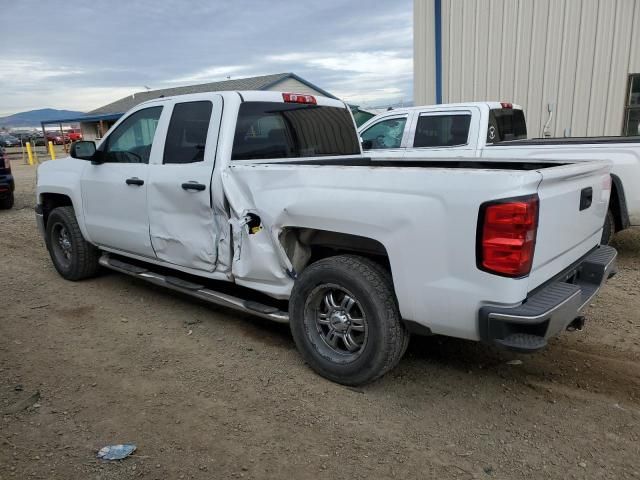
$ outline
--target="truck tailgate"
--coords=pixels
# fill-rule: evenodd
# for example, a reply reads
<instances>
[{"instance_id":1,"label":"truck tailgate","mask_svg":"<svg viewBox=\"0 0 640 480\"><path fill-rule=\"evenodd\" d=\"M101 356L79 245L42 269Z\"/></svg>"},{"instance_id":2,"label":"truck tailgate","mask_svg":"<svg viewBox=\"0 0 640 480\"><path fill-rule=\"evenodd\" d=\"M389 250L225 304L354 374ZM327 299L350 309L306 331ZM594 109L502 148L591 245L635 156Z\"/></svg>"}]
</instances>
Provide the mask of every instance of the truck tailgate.
<instances>
[{"instance_id":1,"label":"truck tailgate","mask_svg":"<svg viewBox=\"0 0 640 480\"><path fill-rule=\"evenodd\" d=\"M537 238L529 286L530 291L571 265L599 244L608 205L611 188L610 163L603 161L589 161L538 170L542 177L538 190L540 202Z\"/></svg>"}]
</instances>

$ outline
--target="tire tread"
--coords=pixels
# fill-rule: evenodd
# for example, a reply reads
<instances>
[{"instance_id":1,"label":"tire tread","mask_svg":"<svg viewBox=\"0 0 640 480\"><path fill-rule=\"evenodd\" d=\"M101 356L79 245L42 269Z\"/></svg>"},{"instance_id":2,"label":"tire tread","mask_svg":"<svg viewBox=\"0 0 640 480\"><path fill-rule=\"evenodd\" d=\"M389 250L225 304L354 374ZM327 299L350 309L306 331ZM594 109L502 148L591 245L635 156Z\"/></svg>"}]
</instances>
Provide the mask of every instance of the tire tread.
<instances>
[{"instance_id":1,"label":"tire tread","mask_svg":"<svg viewBox=\"0 0 640 480\"><path fill-rule=\"evenodd\" d=\"M303 348L299 348L306 362L319 373L337 382L350 385L360 385L374 381L383 376L398 364L406 350L409 341L410 335L400 317L397 301L394 291L391 274L379 264L367 258L351 254L347 254L325 258L307 267L303 273L305 276L317 275L323 278L326 273L344 269L351 271L366 281L373 295L380 299L385 307L385 311L380 313L380 317L384 323L384 331L387 333L385 347L382 353L383 359L382 365L373 366L346 380L328 373L316 364L315 358ZM292 292L292 298L298 294L297 282Z\"/></svg>"},{"instance_id":2,"label":"tire tread","mask_svg":"<svg viewBox=\"0 0 640 480\"><path fill-rule=\"evenodd\" d=\"M98 261L100 253L96 247L85 240L78 224L73 207L68 206L58 207L51 211L48 220L48 225L56 215L61 217L61 219L67 226L73 245L75 258L72 261L70 272L61 271L53 258L53 253L51 254L54 265L60 274L67 280L76 281L92 277L96 275L99 269L99 265ZM47 241L49 241L50 232L47 227Z\"/></svg>"}]
</instances>

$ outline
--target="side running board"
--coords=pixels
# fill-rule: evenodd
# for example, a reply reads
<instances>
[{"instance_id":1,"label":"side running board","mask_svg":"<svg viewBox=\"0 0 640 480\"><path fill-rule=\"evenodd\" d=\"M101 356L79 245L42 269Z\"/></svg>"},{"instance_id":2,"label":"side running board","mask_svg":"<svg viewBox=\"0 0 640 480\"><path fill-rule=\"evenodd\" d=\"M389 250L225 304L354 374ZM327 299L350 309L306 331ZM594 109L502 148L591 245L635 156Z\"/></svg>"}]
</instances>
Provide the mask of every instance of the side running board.
<instances>
[{"instance_id":1,"label":"side running board","mask_svg":"<svg viewBox=\"0 0 640 480\"><path fill-rule=\"evenodd\" d=\"M289 323L288 313L277 308L253 301L243 299L209 289L201 285L174 277L162 275L151 271L146 268L124 262L120 260L110 258L108 254L103 254L99 260L101 266L138 278L157 285L163 286L190 296L195 297L210 303L234 309L280 323Z\"/></svg>"}]
</instances>

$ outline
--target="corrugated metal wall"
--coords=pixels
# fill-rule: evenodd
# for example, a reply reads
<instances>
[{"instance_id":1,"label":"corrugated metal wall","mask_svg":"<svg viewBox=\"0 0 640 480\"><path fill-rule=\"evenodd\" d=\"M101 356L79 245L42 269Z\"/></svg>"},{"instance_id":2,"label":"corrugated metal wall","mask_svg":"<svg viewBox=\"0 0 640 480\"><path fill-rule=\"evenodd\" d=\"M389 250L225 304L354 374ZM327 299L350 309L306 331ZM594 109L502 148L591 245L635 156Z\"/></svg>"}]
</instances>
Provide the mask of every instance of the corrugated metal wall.
<instances>
[{"instance_id":1,"label":"corrugated metal wall","mask_svg":"<svg viewBox=\"0 0 640 480\"><path fill-rule=\"evenodd\" d=\"M525 107L530 136L540 136L548 116L548 104L554 104L554 115L550 125L552 135L561 137L568 128L572 136L621 135L629 73L640 73L640 0L442 0L442 20L443 102L494 100L512 101ZM414 0L414 100L416 104L432 104L435 98L434 25L433 0Z\"/></svg>"},{"instance_id":2,"label":"corrugated metal wall","mask_svg":"<svg viewBox=\"0 0 640 480\"><path fill-rule=\"evenodd\" d=\"M414 36L414 60L413 64L414 74L414 101L416 105L436 103L435 76L434 8L434 0L414 0L413 30Z\"/></svg>"}]
</instances>

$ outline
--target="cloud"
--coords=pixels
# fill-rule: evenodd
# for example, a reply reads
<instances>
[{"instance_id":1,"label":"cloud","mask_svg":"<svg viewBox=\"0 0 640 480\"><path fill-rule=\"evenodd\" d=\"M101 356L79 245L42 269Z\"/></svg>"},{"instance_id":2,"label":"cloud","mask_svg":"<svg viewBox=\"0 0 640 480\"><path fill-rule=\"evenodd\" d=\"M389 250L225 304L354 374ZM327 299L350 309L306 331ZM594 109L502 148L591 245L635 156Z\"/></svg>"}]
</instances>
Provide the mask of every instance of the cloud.
<instances>
[{"instance_id":1,"label":"cloud","mask_svg":"<svg viewBox=\"0 0 640 480\"><path fill-rule=\"evenodd\" d=\"M372 103L406 101L409 94L406 87L411 80L413 73L413 59L403 52L393 51L361 51L348 53L341 55L328 55L320 53L301 54L297 53L269 56L267 60L274 63L300 64L307 68L319 71L325 70L333 73L325 87L335 95L349 102L358 103L365 105Z\"/></svg>"},{"instance_id":2,"label":"cloud","mask_svg":"<svg viewBox=\"0 0 640 480\"><path fill-rule=\"evenodd\" d=\"M227 66L213 66L202 69L181 77L167 80L166 83L182 83L186 84L191 83L204 83L219 80L224 80L229 76L234 75L243 71L249 71L251 67L244 65L231 65Z\"/></svg>"},{"instance_id":3,"label":"cloud","mask_svg":"<svg viewBox=\"0 0 640 480\"><path fill-rule=\"evenodd\" d=\"M55 77L61 77L73 75L82 74L82 70L76 67L63 65L53 65L43 60L27 60L13 57L4 57L2 67L0 70L0 82L11 82L19 79L24 84L35 84L49 80Z\"/></svg>"},{"instance_id":4,"label":"cloud","mask_svg":"<svg viewBox=\"0 0 640 480\"><path fill-rule=\"evenodd\" d=\"M19 0L3 4L3 18L29 18L27 28L22 21L4 22L0 34L0 58L4 59L0 73L0 110L11 112L42 107L92 109L149 86L153 89L181 84L202 83L232 78L290 71L353 103L395 101L412 98L412 0L353 2L349 0L296 0L235 0L231 2L204 2L196 0L111 0L107 2L87 2L83 0L52 0L45 15L33 15L43 9L39 0Z\"/></svg>"}]
</instances>

